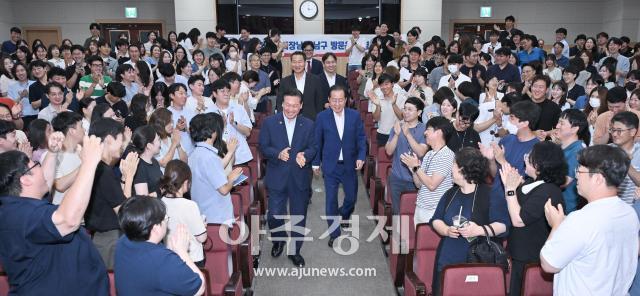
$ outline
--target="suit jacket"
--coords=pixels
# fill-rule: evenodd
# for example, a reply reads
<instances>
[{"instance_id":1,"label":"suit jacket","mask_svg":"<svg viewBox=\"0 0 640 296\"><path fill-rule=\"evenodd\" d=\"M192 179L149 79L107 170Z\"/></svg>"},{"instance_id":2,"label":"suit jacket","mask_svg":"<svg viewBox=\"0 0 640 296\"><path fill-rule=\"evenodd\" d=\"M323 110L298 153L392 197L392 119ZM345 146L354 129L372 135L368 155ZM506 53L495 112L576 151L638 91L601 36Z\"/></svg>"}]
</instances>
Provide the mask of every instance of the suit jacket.
<instances>
[{"instance_id":1,"label":"suit jacket","mask_svg":"<svg viewBox=\"0 0 640 296\"><path fill-rule=\"evenodd\" d=\"M282 190L292 177L300 190L309 190L312 176L311 163L315 157L316 151L315 137L313 137L314 125L313 121L300 115L297 117L291 145L289 145L283 113L281 112L266 118L261 127L259 135L259 150L267 161L267 167L265 179L268 189ZM307 161L305 166L300 168L296 161L296 156L299 152L303 152ZM286 163L278 158L279 153L287 147L292 147L289 151L289 159Z\"/></svg>"},{"instance_id":2,"label":"suit jacket","mask_svg":"<svg viewBox=\"0 0 640 296\"><path fill-rule=\"evenodd\" d=\"M324 100L323 105L328 102L329 93L330 87L328 81L328 79L325 72L323 71L318 77L320 78L323 97ZM345 88L346 92L346 98L348 99L350 96L350 88L347 79L343 76L336 74L335 84L337 85L341 85Z\"/></svg>"},{"instance_id":3,"label":"suit jacket","mask_svg":"<svg viewBox=\"0 0 640 296\"><path fill-rule=\"evenodd\" d=\"M334 116L333 109L327 109L318 114L315 124L315 134L317 149L317 153L313 163L314 166L322 166L323 173L325 173L333 171L339 159L341 148L342 150L344 163L347 168L352 167L355 174L356 160L360 160L364 161L366 156L366 138L362 121L359 114L356 110L345 108L344 113L345 119L343 135L342 139L340 139Z\"/></svg>"},{"instance_id":4,"label":"suit jacket","mask_svg":"<svg viewBox=\"0 0 640 296\"><path fill-rule=\"evenodd\" d=\"M311 120L315 120L317 114L323 110L324 110L324 102L328 99L325 97L323 101L322 89L320 88L321 82L319 77L306 72L305 84L303 96L303 106L301 114ZM276 107L278 111L282 111L283 94L288 90L297 88L294 73L292 75L282 78L280 82L280 86L278 90L276 101Z\"/></svg>"},{"instance_id":5,"label":"suit jacket","mask_svg":"<svg viewBox=\"0 0 640 296\"><path fill-rule=\"evenodd\" d=\"M312 62L311 69L310 73L316 75L320 75L324 72L323 67L323 63L317 59L313 58L311 60ZM307 61L305 59L305 68L308 72L308 69L306 69L307 65Z\"/></svg>"}]
</instances>

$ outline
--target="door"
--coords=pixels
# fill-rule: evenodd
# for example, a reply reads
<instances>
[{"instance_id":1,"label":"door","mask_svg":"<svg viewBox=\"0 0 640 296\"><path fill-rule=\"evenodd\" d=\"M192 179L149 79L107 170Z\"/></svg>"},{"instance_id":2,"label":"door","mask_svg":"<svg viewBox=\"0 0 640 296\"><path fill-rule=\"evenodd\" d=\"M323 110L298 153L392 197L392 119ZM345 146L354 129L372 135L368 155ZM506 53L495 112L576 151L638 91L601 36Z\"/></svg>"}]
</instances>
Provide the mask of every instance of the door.
<instances>
[{"instance_id":1,"label":"door","mask_svg":"<svg viewBox=\"0 0 640 296\"><path fill-rule=\"evenodd\" d=\"M498 22L482 20L470 20L466 21L454 21L453 26L453 30L450 30L451 33L450 40L452 40L452 38L455 33L459 33L461 39L463 36L467 36L470 38L478 36L485 40L489 40L489 35L492 30L494 30L494 25L504 26L504 22Z\"/></svg>"},{"instance_id":2,"label":"door","mask_svg":"<svg viewBox=\"0 0 640 296\"><path fill-rule=\"evenodd\" d=\"M102 32L101 33L113 47L115 42L121 35L126 36L130 43L138 43L142 44L148 41L147 35L148 37L149 32L154 31L159 33L159 36L163 36L165 38L163 30L163 24L158 22L140 23L111 22L109 23L101 23Z\"/></svg>"},{"instance_id":3,"label":"door","mask_svg":"<svg viewBox=\"0 0 640 296\"><path fill-rule=\"evenodd\" d=\"M40 39L46 47L52 44L60 45L61 41L61 34L60 27L24 27L23 31L25 38L29 45L32 45L33 40Z\"/></svg>"}]
</instances>

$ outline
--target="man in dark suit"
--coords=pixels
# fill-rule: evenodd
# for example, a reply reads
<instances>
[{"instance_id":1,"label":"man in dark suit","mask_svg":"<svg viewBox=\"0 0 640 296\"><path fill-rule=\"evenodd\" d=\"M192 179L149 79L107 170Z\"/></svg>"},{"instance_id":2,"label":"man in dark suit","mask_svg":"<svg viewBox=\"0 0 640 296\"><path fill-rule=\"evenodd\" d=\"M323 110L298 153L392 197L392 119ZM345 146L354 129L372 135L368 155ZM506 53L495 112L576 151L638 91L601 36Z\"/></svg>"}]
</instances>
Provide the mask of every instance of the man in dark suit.
<instances>
[{"instance_id":1,"label":"man in dark suit","mask_svg":"<svg viewBox=\"0 0 640 296\"><path fill-rule=\"evenodd\" d=\"M267 118L262 125L259 141L259 149L267 161L266 185L269 194L268 209L268 221L273 245L271 254L274 258L281 255L288 235L284 230L284 220L277 216L287 216L287 200L292 224L291 241L295 241L295 253L289 246L287 255L296 267L302 267L306 264L300 252L303 242L308 200L311 195L310 189L312 176L311 163L316 154L315 136L313 138L314 124L310 119L298 115L303 106L302 95L297 89L291 89L283 93L282 111Z\"/></svg>"},{"instance_id":2,"label":"man in dark suit","mask_svg":"<svg viewBox=\"0 0 640 296\"><path fill-rule=\"evenodd\" d=\"M302 43L302 47L305 57L305 70L309 73L316 75L321 75L323 72L323 63L318 60L313 58L314 54L314 43L311 41L306 41Z\"/></svg>"},{"instance_id":3,"label":"man in dark suit","mask_svg":"<svg viewBox=\"0 0 640 296\"><path fill-rule=\"evenodd\" d=\"M327 100L322 95L320 86L321 82L319 78L315 75L305 72L304 53L296 50L291 56L292 75L285 77L281 79L276 100L276 107L278 111L282 111L283 95L286 92L292 89L297 89L303 94L302 98L303 100L302 115L312 120L315 120L317 114L323 110L324 110L324 102Z\"/></svg>"},{"instance_id":4,"label":"man in dark suit","mask_svg":"<svg viewBox=\"0 0 640 296\"><path fill-rule=\"evenodd\" d=\"M317 153L313 163L314 174L319 175L321 166L324 178L326 197L326 214L328 219L329 227L337 223L338 215L345 221L349 219L354 209L357 195L357 171L363 167L366 151L366 139L362 121L359 114L356 110L345 108L346 100L346 89L339 85L334 85L329 92L329 100L330 108L318 114L315 126L315 134L317 145ZM345 195L343 206L338 207L338 190L340 182L343 186ZM333 248L333 242L340 234L340 228L336 227L330 234L329 246Z\"/></svg>"},{"instance_id":5,"label":"man in dark suit","mask_svg":"<svg viewBox=\"0 0 640 296\"><path fill-rule=\"evenodd\" d=\"M328 52L323 55L322 60L324 67L324 71L318 76L320 79L322 84L321 84L324 103L324 107L328 108L329 104L328 100L329 94L329 89L334 85L340 85L344 87L347 91L347 106L350 101L350 95L348 82L346 78L336 73L337 63L337 58L335 54L330 52Z\"/></svg>"}]
</instances>

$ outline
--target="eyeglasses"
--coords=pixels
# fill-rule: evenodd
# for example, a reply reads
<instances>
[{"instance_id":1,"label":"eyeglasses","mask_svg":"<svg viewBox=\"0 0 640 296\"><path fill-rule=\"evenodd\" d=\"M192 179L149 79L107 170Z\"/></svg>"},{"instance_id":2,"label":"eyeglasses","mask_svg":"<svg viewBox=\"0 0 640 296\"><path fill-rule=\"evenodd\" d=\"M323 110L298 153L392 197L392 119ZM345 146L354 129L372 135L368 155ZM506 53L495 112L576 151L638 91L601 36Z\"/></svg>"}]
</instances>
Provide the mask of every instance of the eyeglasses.
<instances>
[{"instance_id":1,"label":"eyeglasses","mask_svg":"<svg viewBox=\"0 0 640 296\"><path fill-rule=\"evenodd\" d=\"M590 173L588 174L600 173L597 171L579 171L579 169L577 168L575 168L575 172L574 170L576 176L581 173Z\"/></svg>"},{"instance_id":2,"label":"eyeglasses","mask_svg":"<svg viewBox=\"0 0 640 296\"><path fill-rule=\"evenodd\" d=\"M37 166L40 166L41 165L39 161L34 161L34 164L30 167L29 167L24 171L23 175L25 175Z\"/></svg>"},{"instance_id":3,"label":"eyeglasses","mask_svg":"<svg viewBox=\"0 0 640 296\"><path fill-rule=\"evenodd\" d=\"M96 67L103 67L103 64L91 64L91 66Z\"/></svg>"},{"instance_id":4,"label":"eyeglasses","mask_svg":"<svg viewBox=\"0 0 640 296\"><path fill-rule=\"evenodd\" d=\"M625 131L630 130L633 128L621 129L616 129L610 128L609 131L610 134L620 134Z\"/></svg>"}]
</instances>

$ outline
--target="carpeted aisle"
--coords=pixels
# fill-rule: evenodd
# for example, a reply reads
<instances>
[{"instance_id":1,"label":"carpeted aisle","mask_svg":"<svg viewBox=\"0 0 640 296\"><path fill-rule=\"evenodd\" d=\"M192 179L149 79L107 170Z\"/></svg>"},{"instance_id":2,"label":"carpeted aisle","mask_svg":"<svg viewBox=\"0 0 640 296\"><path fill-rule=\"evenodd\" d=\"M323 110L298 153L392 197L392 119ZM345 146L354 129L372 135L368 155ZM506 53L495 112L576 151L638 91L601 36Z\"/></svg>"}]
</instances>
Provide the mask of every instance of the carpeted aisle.
<instances>
[{"instance_id":1,"label":"carpeted aisle","mask_svg":"<svg viewBox=\"0 0 640 296\"><path fill-rule=\"evenodd\" d=\"M372 213L359 175L359 183L358 198L354 215L360 215L360 233L358 250L352 255L339 255L327 245L328 238L318 239L327 229L327 223L321 217L325 212L325 195L322 179L315 177L313 182L314 188L321 187L323 192L313 192L312 203L309 207L307 217L307 226L311 231L308 236L313 237L313 241L304 243L301 253L306 262L305 269L316 268L343 268L346 273L351 268L367 268L370 273L375 269L375 276L310 276L301 278L282 276L256 276L253 287L254 295L263 296L315 295L328 296L334 295L338 296L347 295L387 296L396 294L392 284L387 262L381 247L380 241L377 237L370 242L366 241L373 231L376 222L365 218ZM271 258L271 242L265 239L261 245L261 251L260 268L288 268L292 273L293 266L284 252L279 258ZM343 250L349 250L348 240L343 240ZM340 198L344 197L341 189Z\"/></svg>"}]
</instances>

